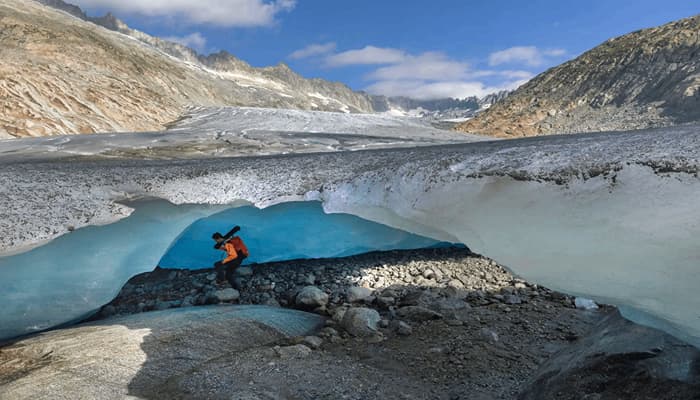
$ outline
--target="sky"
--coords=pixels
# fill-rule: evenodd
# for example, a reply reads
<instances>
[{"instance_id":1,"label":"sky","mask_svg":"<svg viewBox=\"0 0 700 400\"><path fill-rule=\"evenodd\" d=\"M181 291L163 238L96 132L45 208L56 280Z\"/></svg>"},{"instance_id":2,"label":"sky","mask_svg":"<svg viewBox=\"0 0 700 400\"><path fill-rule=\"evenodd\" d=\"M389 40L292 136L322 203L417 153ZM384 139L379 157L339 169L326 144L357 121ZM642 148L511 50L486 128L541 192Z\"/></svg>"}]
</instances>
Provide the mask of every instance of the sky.
<instances>
[{"instance_id":1,"label":"sky","mask_svg":"<svg viewBox=\"0 0 700 400\"><path fill-rule=\"evenodd\" d=\"M344 83L356 90L393 96L400 95L424 99L451 97L481 96L500 90L511 90L545 70L577 56L610 38L644 28L655 26L700 13L700 0L589 0L585 1L545 0L498 0L482 1L458 0L195 0L67 0L80 6L91 15L100 15L110 11L136 29L185 44L204 54L225 50L255 66L273 65L283 62L305 77L317 77Z\"/></svg>"}]
</instances>

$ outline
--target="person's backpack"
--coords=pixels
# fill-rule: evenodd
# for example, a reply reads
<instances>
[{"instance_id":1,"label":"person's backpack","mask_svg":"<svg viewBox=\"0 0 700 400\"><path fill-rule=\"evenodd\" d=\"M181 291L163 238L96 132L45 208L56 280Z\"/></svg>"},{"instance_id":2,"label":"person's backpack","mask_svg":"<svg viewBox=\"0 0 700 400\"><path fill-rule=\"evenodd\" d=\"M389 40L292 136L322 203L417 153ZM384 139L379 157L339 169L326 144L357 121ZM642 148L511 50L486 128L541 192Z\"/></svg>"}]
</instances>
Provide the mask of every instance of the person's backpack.
<instances>
[{"instance_id":1,"label":"person's backpack","mask_svg":"<svg viewBox=\"0 0 700 400\"><path fill-rule=\"evenodd\" d=\"M242 253L244 257L248 257L249 256L249 252L246 246L240 237L234 237L228 242L232 243L236 251L237 252Z\"/></svg>"}]
</instances>

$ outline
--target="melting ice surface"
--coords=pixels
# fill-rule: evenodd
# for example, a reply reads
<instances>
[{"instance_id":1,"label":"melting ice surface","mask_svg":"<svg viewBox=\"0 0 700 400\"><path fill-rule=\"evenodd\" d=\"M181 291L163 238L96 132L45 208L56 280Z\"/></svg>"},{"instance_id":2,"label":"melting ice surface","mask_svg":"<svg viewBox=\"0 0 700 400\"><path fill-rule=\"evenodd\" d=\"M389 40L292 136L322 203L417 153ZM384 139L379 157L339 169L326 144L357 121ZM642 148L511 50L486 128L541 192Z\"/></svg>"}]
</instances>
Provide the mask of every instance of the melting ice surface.
<instances>
[{"instance_id":1,"label":"melting ice surface","mask_svg":"<svg viewBox=\"0 0 700 400\"><path fill-rule=\"evenodd\" d=\"M212 231L226 232L235 224L242 226L241 236L245 239L251 253L250 262L261 262L287 259L344 256L375 250L419 248L441 245L435 240L412 234L346 214L324 214L320 202L285 203L262 210L248 206L229 209L223 206L187 205L176 206L166 201L154 200L130 204L135 210L130 217L110 225L80 229L29 252L0 259L0 304L4 305L0 317L0 340L45 329L81 318L111 300L129 278L136 274L150 270L158 264L164 267L207 268L222 257L222 251L213 250Z\"/></svg>"}]
</instances>

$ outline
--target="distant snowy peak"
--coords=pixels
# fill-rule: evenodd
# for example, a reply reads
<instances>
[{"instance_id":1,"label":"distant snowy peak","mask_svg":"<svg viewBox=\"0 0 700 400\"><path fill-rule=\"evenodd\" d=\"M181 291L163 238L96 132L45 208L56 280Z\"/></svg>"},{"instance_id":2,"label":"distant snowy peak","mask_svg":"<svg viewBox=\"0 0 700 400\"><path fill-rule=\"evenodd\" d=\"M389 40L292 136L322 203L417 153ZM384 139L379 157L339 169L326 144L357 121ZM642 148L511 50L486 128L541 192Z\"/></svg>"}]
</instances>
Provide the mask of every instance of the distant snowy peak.
<instances>
[{"instance_id":1,"label":"distant snowy peak","mask_svg":"<svg viewBox=\"0 0 700 400\"><path fill-rule=\"evenodd\" d=\"M501 91L501 92L490 94L482 98L474 96L462 99L446 98L427 100L422 100L399 96L397 97L391 97L376 95L371 95L372 106L376 112L394 116L405 116L426 119L438 123L447 123L446 128L451 123L456 123L465 121L473 117L482 111L487 109L492 105L508 97L510 91Z\"/></svg>"}]
</instances>

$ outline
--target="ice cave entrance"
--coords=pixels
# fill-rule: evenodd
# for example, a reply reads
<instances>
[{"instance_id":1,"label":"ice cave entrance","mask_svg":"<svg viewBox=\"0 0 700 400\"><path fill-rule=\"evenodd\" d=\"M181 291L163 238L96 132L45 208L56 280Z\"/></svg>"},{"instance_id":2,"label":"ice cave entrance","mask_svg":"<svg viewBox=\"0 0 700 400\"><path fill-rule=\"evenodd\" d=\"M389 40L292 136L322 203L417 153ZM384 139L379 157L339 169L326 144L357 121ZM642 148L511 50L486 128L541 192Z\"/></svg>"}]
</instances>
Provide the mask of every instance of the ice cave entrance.
<instances>
[{"instance_id":1,"label":"ice cave entrance","mask_svg":"<svg viewBox=\"0 0 700 400\"><path fill-rule=\"evenodd\" d=\"M199 269L212 267L213 263L222 258L223 253L213 248L212 233L216 231L224 233L235 225L241 226L240 236L244 239L251 253L247 263L307 258L341 257L377 250L408 249L445 246L450 244L396 229L347 214L326 214L319 202L289 202L261 209L250 206L175 205L162 200L148 200L129 204L134 210L131 216L113 224L80 229L26 253L0 258L0 304L4 305L0 317L0 340L43 330L83 318L111 300L129 278L136 274L152 270L157 264L162 267Z\"/></svg>"}]
</instances>

